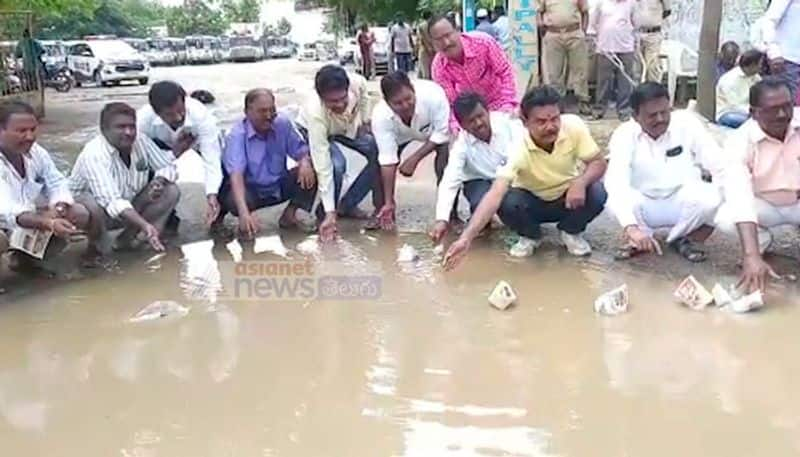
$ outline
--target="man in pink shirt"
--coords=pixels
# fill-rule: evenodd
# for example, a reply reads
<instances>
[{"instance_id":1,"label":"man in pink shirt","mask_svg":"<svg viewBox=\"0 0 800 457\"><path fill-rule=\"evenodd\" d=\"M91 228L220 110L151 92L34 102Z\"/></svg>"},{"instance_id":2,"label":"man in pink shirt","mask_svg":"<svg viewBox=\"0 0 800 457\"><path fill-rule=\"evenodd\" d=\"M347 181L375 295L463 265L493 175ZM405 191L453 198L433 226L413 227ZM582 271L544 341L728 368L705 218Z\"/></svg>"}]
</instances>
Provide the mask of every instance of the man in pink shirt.
<instances>
[{"instance_id":1,"label":"man in pink shirt","mask_svg":"<svg viewBox=\"0 0 800 457\"><path fill-rule=\"evenodd\" d=\"M591 21L597 33L597 87L596 94L595 119L600 119L604 117L612 90L616 89L616 107L620 121L627 121L630 117L630 105L629 100L633 88L635 51L636 45L634 25L633 21L636 5L636 0L600 0L591 15Z\"/></svg>"},{"instance_id":2,"label":"man in pink shirt","mask_svg":"<svg viewBox=\"0 0 800 457\"><path fill-rule=\"evenodd\" d=\"M515 114L518 107L515 78L512 67L504 51L492 37L481 33L469 34L461 33L447 16L435 16L428 22L428 28L432 42L437 53L432 63L432 75L435 82L442 86L451 105L461 93L469 91L476 92L487 101L490 111L501 111ZM459 130L458 122L451 112L450 129L454 132Z\"/></svg>"},{"instance_id":3,"label":"man in pink shirt","mask_svg":"<svg viewBox=\"0 0 800 457\"><path fill-rule=\"evenodd\" d=\"M751 118L736 131L736 135L729 139L724 150L732 156L722 175L726 201L717 215L717 226L724 232L738 231L742 246L743 255L741 284L749 291L764 290L768 277L778 277L762 257L772 242L772 236L768 228L784 225L800 226L800 201L798 197L800 190L800 125L793 123L793 102L788 85L783 81L774 77L769 77L755 84L750 91Z\"/></svg>"}]
</instances>

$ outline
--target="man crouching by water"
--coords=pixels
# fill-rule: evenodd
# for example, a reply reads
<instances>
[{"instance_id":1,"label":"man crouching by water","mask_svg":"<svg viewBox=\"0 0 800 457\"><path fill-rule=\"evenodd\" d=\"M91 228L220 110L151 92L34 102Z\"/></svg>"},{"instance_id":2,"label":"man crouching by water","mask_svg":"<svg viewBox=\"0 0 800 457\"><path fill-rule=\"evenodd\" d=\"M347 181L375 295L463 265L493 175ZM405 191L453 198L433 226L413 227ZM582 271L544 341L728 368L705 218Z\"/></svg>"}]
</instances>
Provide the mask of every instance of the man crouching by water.
<instances>
[{"instance_id":1,"label":"man crouching by water","mask_svg":"<svg viewBox=\"0 0 800 457\"><path fill-rule=\"evenodd\" d=\"M521 102L521 117L528 131L524 146L510 152L509 162L496 172L496 178L489 191L481 201L467 227L458 240L451 245L445 256L445 268L449 270L457 266L465 256L472 241L498 210L507 194L509 199L504 203L511 208L505 221L506 225L520 235L520 240L511 250L512 256L530 256L541 243L541 223L557 222L561 240L571 255L584 256L591 253L591 247L582 235L588 224L602 212L607 196L601 181L607 166L585 123L577 116L560 114L560 96L552 87L542 86L528 92Z\"/></svg>"},{"instance_id":2,"label":"man crouching by water","mask_svg":"<svg viewBox=\"0 0 800 457\"><path fill-rule=\"evenodd\" d=\"M156 251L164 251L160 236L168 217L175 207L179 198L179 190L176 184L177 173L172 152L160 148L145 135L137 135L136 111L125 103L108 103L100 114L101 133L86 144L76 161L70 177L70 185L77 198L88 208L95 223L94 239L99 241L92 246L98 255L108 254L113 244L108 230L123 229L116 241L117 249L136 248L144 240Z\"/></svg>"},{"instance_id":3,"label":"man crouching by water","mask_svg":"<svg viewBox=\"0 0 800 457\"><path fill-rule=\"evenodd\" d=\"M44 254L44 260L61 251L73 236L88 231L91 236L89 211L82 205L75 203L66 178L56 167L48 152L36 142L38 125L34 109L26 103L15 101L0 105L0 254L9 249L9 238L14 231L27 229L53 233L56 238L50 239ZM11 261L11 268L18 271L28 271L40 269L42 265L32 257L16 252ZM32 251L38 250L35 241Z\"/></svg>"}]
</instances>

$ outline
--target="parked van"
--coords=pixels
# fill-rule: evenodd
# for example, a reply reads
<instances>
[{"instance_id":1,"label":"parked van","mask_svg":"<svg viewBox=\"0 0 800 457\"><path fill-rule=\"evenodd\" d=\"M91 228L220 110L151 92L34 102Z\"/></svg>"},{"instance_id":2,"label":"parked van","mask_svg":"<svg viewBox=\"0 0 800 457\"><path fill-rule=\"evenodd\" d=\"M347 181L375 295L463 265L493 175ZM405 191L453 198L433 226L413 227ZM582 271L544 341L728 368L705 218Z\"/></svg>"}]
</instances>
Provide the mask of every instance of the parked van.
<instances>
[{"instance_id":1,"label":"parked van","mask_svg":"<svg viewBox=\"0 0 800 457\"><path fill-rule=\"evenodd\" d=\"M208 64L222 62L221 40L217 37L207 36L191 36L186 37L187 53L187 61L192 64L204 63Z\"/></svg>"},{"instance_id":2,"label":"parked van","mask_svg":"<svg viewBox=\"0 0 800 457\"><path fill-rule=\"evenodd\" d=\"M177 53L172 48L171 42L165 38L151 38L147 40L148 49L146 53L147 56L151 65L176 65L178 60Z\"/></svg>"}]
</instances>

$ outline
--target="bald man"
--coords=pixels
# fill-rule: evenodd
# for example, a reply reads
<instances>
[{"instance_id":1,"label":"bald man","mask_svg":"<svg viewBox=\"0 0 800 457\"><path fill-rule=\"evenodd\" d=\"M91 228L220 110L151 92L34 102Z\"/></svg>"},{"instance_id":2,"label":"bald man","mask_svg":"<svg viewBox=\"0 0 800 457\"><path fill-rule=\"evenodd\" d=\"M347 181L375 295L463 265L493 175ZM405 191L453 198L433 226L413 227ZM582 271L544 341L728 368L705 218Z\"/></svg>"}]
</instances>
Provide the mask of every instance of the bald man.
<instances>
[{"instance_id":1,"label":"bald man","mask_svg":"<svg viewBox=\"0 0 800 457\"><path fill-rule=\"evenodd\" d=\"M298 208L310 213L316 194L316 177L311 162L309 148L306 142L298 133L289 119L277 113L273 94L268 89L253 89L246 94L244 102L245 118L234 124L228 136L222 162L227 175L220 194L224 214L229 212L238 217L240 234L247 238L255 236L260 228L258 220L253 216L256 210L290 201L279 221L281 228L299 227L305 231L314 229L297 217ZM297 162L297 166L289 170L287 166L287 156Z\"/></svg>"}]
</instances>

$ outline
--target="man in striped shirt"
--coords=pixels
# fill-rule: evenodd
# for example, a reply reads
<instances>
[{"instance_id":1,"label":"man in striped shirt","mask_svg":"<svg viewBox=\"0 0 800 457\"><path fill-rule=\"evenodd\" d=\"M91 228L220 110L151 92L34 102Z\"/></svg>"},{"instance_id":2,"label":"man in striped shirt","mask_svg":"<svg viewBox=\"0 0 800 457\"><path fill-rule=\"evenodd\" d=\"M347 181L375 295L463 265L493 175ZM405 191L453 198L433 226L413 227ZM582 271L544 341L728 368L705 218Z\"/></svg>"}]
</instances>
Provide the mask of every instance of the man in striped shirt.
<instances>
[{"instance_id":1,"label":"man in striped shirt","mask_svg":"<svg viewBox=\"0 0 800 457\"><path fill-rule=\"evenodd\" d=\"M13 231L21 229L39 230L54 233L56 241L51 240L43 256L48 257L63 248L71 237L89 228L90 217L86 207L74 202L66 179L56 167L48 152L36 142L38 122L32 107L24 102L12 101L0 105L0 254L9 249L9 237ZM13 258L11 263L13 269L34 269L40 267L27 256L18 255Z\"/></svg>"},{"instance_id":2,"label":"man in striped shirt","mask_svg":"<svg viewBox=\"0 0 800 457\"><path fill-rule=\"evenodd\" d=\"M137 135L136 111L125 103L108 103L101 112L101 134L92 139L83 149L74 165L70 179L70 187L80 201L84 203L92 215L93 220L98 221L96 238L99 242L91 246L100 254L108 253L111 246L108 230L124 228L117 240L117 248L136 247L140 241L147 241L154 250L163 251L164 247L160 239L160 234L169 215L174 209L179 198L179 190L175 183L177 176L173 153L158 147L145 135Z\"/></svg>"}]
</instances>

